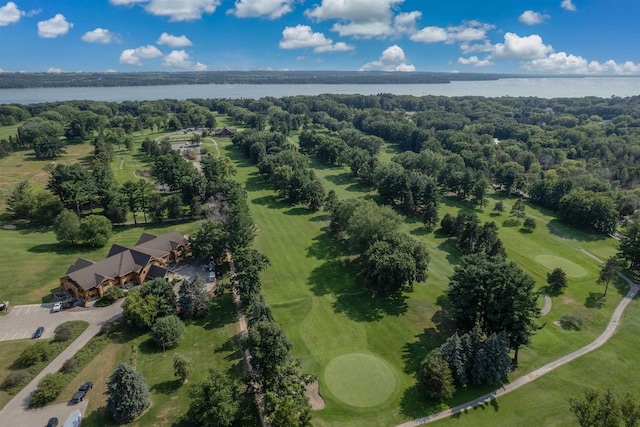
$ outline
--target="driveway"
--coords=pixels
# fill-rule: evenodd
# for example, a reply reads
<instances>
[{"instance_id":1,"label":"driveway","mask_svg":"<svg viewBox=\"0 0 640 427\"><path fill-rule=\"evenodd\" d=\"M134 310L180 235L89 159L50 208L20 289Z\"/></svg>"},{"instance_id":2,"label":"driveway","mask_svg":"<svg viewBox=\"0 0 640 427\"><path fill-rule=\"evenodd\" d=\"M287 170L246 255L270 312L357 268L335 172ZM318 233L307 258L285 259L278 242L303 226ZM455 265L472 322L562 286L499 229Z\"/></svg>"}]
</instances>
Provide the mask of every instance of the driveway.
<instances>
[{"instance_id":1,"label":"driveway","mask_svg":"<svg viewBox=\"0 0 640 427\"><path fill-rule=\"evenodd\" d=\"M54 313L50 311L53 305L54 304L39 304L15 306L10 307L9 312L0 318L0 341L5 341L31 338L37 327L42 326L45 328L42 338L49 338L53 337L54 331L57 326L65 322L73 320L84 320L90 322L99 321L102 317L103 313L100 308L82 308L78 307Z\"/></svg>"},{"instance_id":2,"label":"driveway","mask_svg":"<svg viewBox=\"0 0 640 427\"><path fill-rule=\"evenodd\" d=\"M73 410L78 409L83 413L86 408L87 400L77 405L62 404L46 406L46 407L32 410L28 409L28 405L31 393L35 390L39 382L46 374L56 372L61 368L65 361L71 357L93 337L99 332L103 324L110 323L123 315L121 306L123 299L110 306L102 308L89 308L76 311L72 310L55 313L50 313L50 319L55 319L54 316L61 315L57 320L58 324L68 320L85 320L90 323L89 327L60 354L53 360L0 411L0 426L44 426L49 418L58 417L61 425ZM19 315L26 310L21 310L11 318L11 312L0 319L4 323L7 319L11 322L17 322L23 318L28 317L28 314ZM55 328L45 323L45 330ZM36 310L40 315L45 316L42 310ZM88 397L92 397L90 391ZM20 307L14 307L15 310Z\"/></svg>"}]
</instances>

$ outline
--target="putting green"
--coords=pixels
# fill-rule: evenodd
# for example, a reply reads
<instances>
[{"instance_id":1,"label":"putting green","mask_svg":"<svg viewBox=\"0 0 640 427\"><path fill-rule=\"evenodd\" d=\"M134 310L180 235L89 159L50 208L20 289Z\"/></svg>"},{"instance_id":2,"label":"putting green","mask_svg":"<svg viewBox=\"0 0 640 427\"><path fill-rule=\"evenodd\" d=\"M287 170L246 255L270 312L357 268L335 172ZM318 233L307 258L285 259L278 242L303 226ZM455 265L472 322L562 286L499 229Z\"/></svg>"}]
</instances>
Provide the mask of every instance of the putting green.
<instances>
[{"instance_id":1,"label":"putting green","mask_svg":"<svg viewBox=\"0 0 640 427\"><path fill-rule=\"evenodd\" d=\"M550 270L554 270L556 268L562 268L568 277L582 277L587 275L587 271L582 267L564 258L553 255L547 255L537 255L535 258L536 261Z\"/></svg>"},{"instance_id":2,"label":"putting green","mask_svg":"<svg viewBox=\"0 0 640 427\"><path fill-rule=\"evenodd\" d=\"M336 357L329 362L324 371L324 378L328 387L335 397L350 405L358 407L370 407L378 405L387 400L394 392L396 385L396 379L392 368L383 360L370 354L356 353L351 353Z\"/></svg>"}]
</instances>

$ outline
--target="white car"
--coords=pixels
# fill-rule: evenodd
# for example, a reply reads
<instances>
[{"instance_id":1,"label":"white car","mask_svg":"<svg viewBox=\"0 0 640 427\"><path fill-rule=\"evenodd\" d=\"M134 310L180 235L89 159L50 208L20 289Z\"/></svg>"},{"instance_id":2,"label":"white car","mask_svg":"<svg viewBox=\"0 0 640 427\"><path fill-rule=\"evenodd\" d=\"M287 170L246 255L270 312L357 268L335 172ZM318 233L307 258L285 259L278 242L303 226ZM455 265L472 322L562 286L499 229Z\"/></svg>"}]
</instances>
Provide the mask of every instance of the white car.
<instances>
[{"instance_id":1,"label":"white car","mask_svg":"<svg viewBox=\"0 0 640 427\"><path fill-rule=\"evenodd\" d=\"M56 302L52 308L52 312L58 312L62 310L62 303L58 302L57 303Z\"/></svg>"}]
</instances>

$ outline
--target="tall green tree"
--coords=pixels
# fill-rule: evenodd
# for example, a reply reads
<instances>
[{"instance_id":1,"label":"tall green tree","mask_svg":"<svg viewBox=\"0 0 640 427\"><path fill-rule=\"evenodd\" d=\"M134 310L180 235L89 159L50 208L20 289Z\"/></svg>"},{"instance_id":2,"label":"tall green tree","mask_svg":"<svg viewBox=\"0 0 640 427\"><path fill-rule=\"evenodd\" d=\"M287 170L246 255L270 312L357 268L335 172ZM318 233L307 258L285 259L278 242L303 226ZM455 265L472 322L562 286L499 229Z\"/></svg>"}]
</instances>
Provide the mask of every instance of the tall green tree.
<instances>
[{"instance_id":1,"label":"tall green tree","mask_svg":"<svg viewBox=\"0 0 640 427\"><path fill-rule=\"evenodd\" d=\"M450 305L449 309L458 327L467 332L478 326L488 334L505 330L510 343L510 347L515 350L515 363L517 363L518 351L521 346L528 344L537 327L535 321L539 314L537 303L537 293L534 289L535 280L522 271L516 264L501 257L489 257L475 254L464 257L462 265L456 268L449 284L449 288L446 292Z\"/></svg>"},{"instance_id":2,"label":"tall green tree","mask_svg":"<svg viewBox=\"0 0 640 427\"><path fill-rule=\"evenodd\" d=\"M158 346L162 347L163 351L176 347L184 337L186 330L184 323L175 315L169 315L157 319L151 329L151 337Z\"/></svg>"},{"instance_id":3,"label":"tall green tree","mask_svg":"<svg viewBox=\"0 0 640 427\"><path fill-rule=\"evenodd\" d=\"M600 271L597 283L606 285L605 286L604 296L606 296L608 289L609 283L616 280L620 271L619 261L616 256L612 256L605 263Z\"/></svg>"},{"instance_id":4,"label":"tall green tree","mask_svg":"<svg viewBox=\"0 0 640 427\"><path fill-rule=\"evenodd\" d=\"M558 267L551 272L547 274L547 282L555 294L561 294L567 286L568 283L566 274L563 269Z\"/></svg>"},{"instance_id":5,"label":"tall green tree","mask_svg":"<svg viewBox=\"0 0 640 427\"><path fill-rule=\"evenodd\" d=\"M218 369L210 369L207 377L200 383L194 385L189 391L191 402L188 412L188 417L194 425L202 426L223 427L231 426L235 420L240 410L237 389L230 377L222 371Z\"/></svg>"},{"instance_id":6,"label":"tall green tree","mask_svg":"<svg viewBox=\"0 0 640 427\"><path fill-rule=\"evenodd\" d=\"M188 381L188 377L191 371L191 367L192 365L191 360L179 353L175 353L173 358L174 376L179 377L184 385Z\"/></svg>"},{"instance_id":7,"label":"tall green tree","mask_svg":"<svg viewBox=\"0 0 640 427\"><path fill-rule=\"evenodd\" d=\"M432 350L423 361L418 376L418 384L423 392L431 398L439 400L446 400L451 398L455 391L454 379L448 363L442 356L439 350Z\"/></svg>"},{"instance_id":8,"label":"tall green tree","mask_svg":"<svg viewBox=\"0 0 640 427\"><path fill-rule=\"evenodd\" d=\"M158 311L158 299L156 296L152 295L143 296L140 291L135 290L128 293L122 306L123 314L128 323L144 330L149 330L155 321Z\"/></svg>"},{"instance_id":9,"label":"tall green tree","mask_svg":"<svg viewBox=\"0 0 640 427\"><path fill-rule=\"evenodd\" d=\"M623 257L629 264L629 268L636 273L640 271L640 219L636 218L625 227L623 229L620 235L620 251Z\"/></svg>"},{"instance_id":10,"label":"tall green tree","mask_svg":"<svg viewBox=\"0 0 640 427\"><path fill-rule=\"evenodd\" d=\"M603 427L618 427L621 420L621 414L614 395L608 388L604 393L591 388L586 388L583 392L583 396L569 398L569 405L571 412L577 417L580 427L590 427L594 426Z\"/></svg>"},{"instance_id":11,"label":"tall green tree","mask_svg":"<svg viewBox=\"0 0 640 427\"><path fill-rule=\"evenodd\" d=\"M518 224L520 223L520 220L526 216L525 207L525 205L522 199L517 199L512 207L509 215L515 217Z\"/></svg>"},{"instance_id":12,"label":"tall green tree","mask_svg":"<svg viewBox=\"0 0 640 427\"><path fill-rule=\"evenodd\" d=\"M289 352L293 345L286 335L282 326L274 322L259 322L250 327L248 343L251 350L252 360L263 381L267 384L274 380L277 366L284 364L289 357Z\"/></svg>"},{"instance_id":13,"label":"tall green tree","mask_svg":"<svg viewBox=\"0 0 640 427\"><path fill-rule=\"evenodd\" d=\"M131 422L143 412L151 404L149 389L145 379L141 373L136 371L130 366L120 362L119 365L110 377L107 383L107 410L113 419L118 423L122 424Z\"/></svg>"},{"instance_id":14,"label":"tall green tree","mask_svg":"<svg viewBox=\"0 0 640 427\"><path fill-rule=\"evenodd\" d=\"M197 274L194 279L191 281L185 279L181 282L178 293L178 305L180 309L180 316L187 319L201 318L207 315L209 307L210 298L206 291L204 283L200 277Z\"/></svg>"},{"instance_id":15,"label":"tall green tree","mask_svg":"<svg viewBox=\"0 0 640 427\"><path fill-rule=\"evenodd\" d=\"M90 215L80 220L80 235L83 241L88 245L92 247L102 247L106 245L112 234L112 224L109 219L101 215Z\"/></svg>"},{"instance_id":16,"label":"tall green tree","mask_svg":"<svg viewBox=\"0 0 640 427\"><path fill-rule=\"evenodd\" d=\"M80 221L76 214L68 209L64 209L55 219L53 225L57 240L64 245L73 245L78 243L81 238L80 225Z\"/></svg>"},{"instance_id":17,"label":"tall green tree","mask_svg":"<svg viewBox=\"0 0 640 427\"><path fill-rule=\"evenodd\" d=\"M222 258L226 253L229 243L229 235L224 224L220 221L211 221L207 220L202 223L201 228L194 233L189 237L190 245L194 256L200 258L207 258L211 256L218 260Z\"/></svg>"}]
</instances>

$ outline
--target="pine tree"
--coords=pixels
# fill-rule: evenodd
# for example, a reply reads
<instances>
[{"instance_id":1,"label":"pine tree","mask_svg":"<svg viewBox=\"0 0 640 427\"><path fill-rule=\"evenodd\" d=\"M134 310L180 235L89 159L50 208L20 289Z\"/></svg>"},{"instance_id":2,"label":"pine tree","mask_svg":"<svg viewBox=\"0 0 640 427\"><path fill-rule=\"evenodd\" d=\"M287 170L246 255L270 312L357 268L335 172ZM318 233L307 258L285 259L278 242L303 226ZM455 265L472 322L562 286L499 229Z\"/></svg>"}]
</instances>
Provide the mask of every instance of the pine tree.
<instances>
[{"instance_id":1,"label":"pine tree","mask_svg":"<svg viewBox=\"0 0 640 427\"><path fill-rule=\"evenodd\" d=\"M107 384L107 410L115 421L121 424L128 423L132 421L144 411L150 404L150 393L145 379L142 374L136 371L130 366L120 362L119 365L111 376Z\"/></svg>"},{"instance_id":2,"label":"pine tree","mask_svg":"<svg viewBox=\"0 0 640 427\"><path fill-rule=\"evenodd\" d=\"M422 363L418 378L418 383L421 389L431 398L442 400L450 399L453 395L455 390L453 375L448 363L443 357L440 351L437 349L428 354Z\"/></svg>"}]
</instances>

